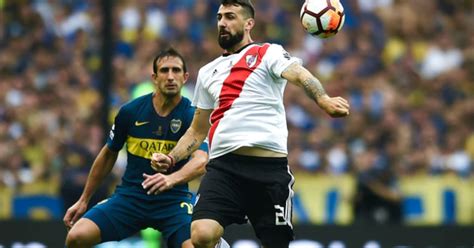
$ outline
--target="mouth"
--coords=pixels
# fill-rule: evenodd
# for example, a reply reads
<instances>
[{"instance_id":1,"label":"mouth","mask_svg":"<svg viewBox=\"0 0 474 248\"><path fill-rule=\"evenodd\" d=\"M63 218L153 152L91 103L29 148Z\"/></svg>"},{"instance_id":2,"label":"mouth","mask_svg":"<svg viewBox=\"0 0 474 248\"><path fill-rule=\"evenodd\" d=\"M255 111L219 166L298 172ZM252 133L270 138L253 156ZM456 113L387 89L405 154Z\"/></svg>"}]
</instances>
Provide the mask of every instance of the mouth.
<instances>
[{"instance_id":1,"label":"mouth","mask_svg":"<svg viewBox=\"0 0 474 248\"><path fill-rule=\"evenodd\" d=\"M172 90L177 89L177 85L173 84L169 84L165 85L165 88L168 90Z\"/></svg>"},{"instance_id":2,"label":"mouth","mask_svg":"<svg viewBox=\"0 0 474 248\"><path fill-rule=\"evenodd\" d=\"M230 36L230 33L226 31L220 31L219 34L220 37L229 36Z\"/></svg>"}]
</instances>

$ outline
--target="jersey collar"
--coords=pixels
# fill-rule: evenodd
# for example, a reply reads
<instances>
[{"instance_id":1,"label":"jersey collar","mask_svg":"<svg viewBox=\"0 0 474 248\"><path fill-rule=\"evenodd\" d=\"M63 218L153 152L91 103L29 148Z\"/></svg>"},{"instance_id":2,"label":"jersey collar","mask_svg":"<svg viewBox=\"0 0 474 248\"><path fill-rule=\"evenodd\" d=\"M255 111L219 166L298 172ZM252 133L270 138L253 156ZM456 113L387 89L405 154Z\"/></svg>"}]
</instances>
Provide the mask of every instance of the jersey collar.
<instances>
[{"instance_id":1,"label":"jersey collar","mask_svg":"<svg viewBox=\"0 0 474 248\"><path fill-rule=\"evenodd\" d=\"M221 55L225 57L230 55L239 53L246 48L251 45L256 44L255 42L250 42L252 43L249 43L246 45L242 47L238 50L233 53L231 53L226 50L225 49L224 53Z\"/></svg>"}]
</instances>

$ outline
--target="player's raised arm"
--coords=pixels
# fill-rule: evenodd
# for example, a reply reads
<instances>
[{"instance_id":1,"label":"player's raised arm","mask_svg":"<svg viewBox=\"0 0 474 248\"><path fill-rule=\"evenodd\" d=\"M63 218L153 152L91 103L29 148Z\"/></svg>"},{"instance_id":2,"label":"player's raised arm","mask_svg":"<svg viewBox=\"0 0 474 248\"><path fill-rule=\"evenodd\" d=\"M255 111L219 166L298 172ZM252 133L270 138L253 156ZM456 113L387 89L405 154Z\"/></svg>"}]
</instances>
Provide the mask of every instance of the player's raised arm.
<instances>
[{"instance_id":1,"label":"player's raised arm","mask_svg":"<svg viewBox=\"0 0 474 248\"><path fill-rule=\"evenodd\" d=\"M306 68L297 63L293 63L285 69L282 73L282 77L294 84L304 89L305 93L318 104L319 107L321 108L332 117L343 117L349 115L349 104L347 100L341 97L329 97L324 88L318 79L311 74Z\"/></svg>"},{"instance_id":2,"label":"player's raised arm","mask_svg":"<svg viewBox=\"0 0 474 248\"><path fill-rule=\"evenodd\" d=\"M179 161L191 155L191 153L198 149L198 148L207 136L210 126L209 120L212 110L196 108L193 119L191 125L186 132L180 139L177 144L169 154L167 155L159 153L154 153L151 160L151 165L156 171L161 172L165 172L168 168L172 166Z\"/></svg>"}]
</instances>

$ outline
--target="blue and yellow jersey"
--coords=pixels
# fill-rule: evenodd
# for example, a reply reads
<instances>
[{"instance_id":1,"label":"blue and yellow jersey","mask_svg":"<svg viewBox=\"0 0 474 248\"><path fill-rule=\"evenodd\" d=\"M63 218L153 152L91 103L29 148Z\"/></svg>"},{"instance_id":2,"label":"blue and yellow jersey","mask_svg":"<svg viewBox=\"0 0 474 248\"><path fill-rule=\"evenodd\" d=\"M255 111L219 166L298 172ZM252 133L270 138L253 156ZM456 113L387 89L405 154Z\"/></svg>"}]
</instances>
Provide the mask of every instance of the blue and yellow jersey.
<instances>
[{"instance_id":1,"label":"blue and yellow jersey","mask_svg":"<svg viewBox=\"0 0 474 248\"><path fill-rule=\"evenodd\" d=\"M188 184L177 185L172 189L154 196L147 195L141 184L144 179L142 173L151 174L157 173L150 167L150 159L153 153L158 152L167 154L174 148L181 136L183 136L190 125L194 114L194 110L189 99L182 97L181 101L169 115L165 117L159 116L156 112L153 106L152 99L153 93L137 98L122 106L117 115L107 142L109 149L116 151L121 150L125 143L127 154L127 166L120 185L116 189L117 193L148 199L155 197L163 197L175 195L189 194L188 188ZM175 165L169 172L170 173L180 169L188 160L182 160ZM205 141L199 149L208 151L207 144Z\"/></svg>"}]
</instances>

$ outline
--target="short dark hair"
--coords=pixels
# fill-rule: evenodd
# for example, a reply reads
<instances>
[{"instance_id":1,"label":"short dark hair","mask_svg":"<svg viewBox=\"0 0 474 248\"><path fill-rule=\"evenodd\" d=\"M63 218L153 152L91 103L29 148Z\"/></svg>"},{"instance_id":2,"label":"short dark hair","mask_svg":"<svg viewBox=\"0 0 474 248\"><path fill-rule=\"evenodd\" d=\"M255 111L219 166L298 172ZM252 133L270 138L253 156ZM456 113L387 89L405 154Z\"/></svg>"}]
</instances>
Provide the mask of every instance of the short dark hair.
<instances>
[{"instance_id":1,"label":"short dark hair","mask_svg":"<svg viewBox=\"0 0 474 248\"><path fill-rule=\"evenodd\" d=\"M177 57L181 60L183 65L183 70L185 74L187 71L187 69L185 61L182 55L175 49L171 47L170 47L166 49L161 51L154 59L153 62L153 71L156 75L158 69L157 66L157 62L166 57Z\"/></svg>"},{"instance_id":2,"label":"short dark hair","mask_svg":"<svg viewBox=\"0 0 474 248\"><path fill-rule=\"evenodd\" d=\"M221 4L225 6L226 5L238 5L242 7L248 14L251 18L255 18L255 10L251 0L222 0Z\"/></svg>"}]
</instances>

